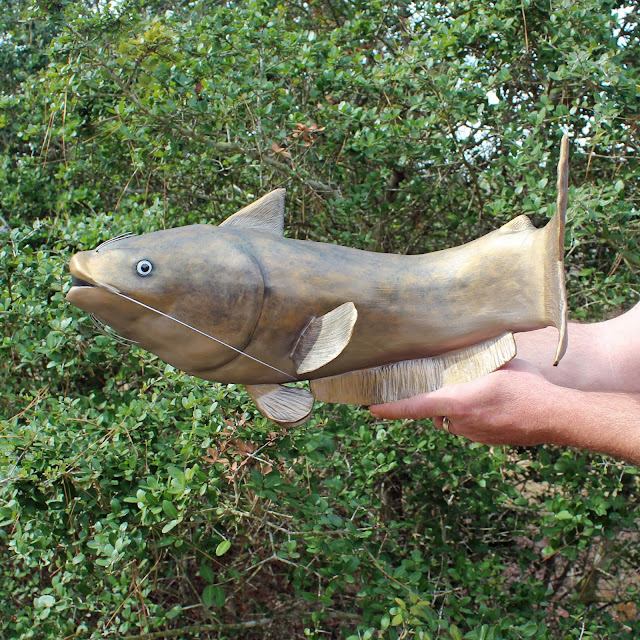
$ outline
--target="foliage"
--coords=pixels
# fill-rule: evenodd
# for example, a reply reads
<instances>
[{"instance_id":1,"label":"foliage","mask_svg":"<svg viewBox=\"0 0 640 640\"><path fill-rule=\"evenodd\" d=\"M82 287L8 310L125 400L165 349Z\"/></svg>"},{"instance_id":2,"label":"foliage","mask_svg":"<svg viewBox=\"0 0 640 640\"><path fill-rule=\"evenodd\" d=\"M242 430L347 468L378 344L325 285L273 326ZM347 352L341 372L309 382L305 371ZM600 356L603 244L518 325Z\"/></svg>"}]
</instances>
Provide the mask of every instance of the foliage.
<instances>
[{"instance_id":1,"label":"foliage","mask_svg":"<svg viewBox=\"0 0 640 640\"><path fill-rule=\"evenodd\" d=\"M463 243L524 212L540 225L554 210L553 174L562 131L572 135L567 284L574 317L595 320L629 305L637 298L640 87L637 64L640 47L637 9L613 0L457 2L245 2L10 0L2 6L0 125L0 257L1 480L0 531L2 636L9 638L459 638L463 639L637 637L637 470L599 456L547 448L512 450L459 442L421 423L375 422L363 408L318 406L311 424L278 433L257 413L243 389L189 378L137 348L128 350L92 330L87 317L64 303L69 256L123 231L139 232L223 218L274 187L288 187L289 235L385 251L419 253Z\"/></svg>"}]
</instances>

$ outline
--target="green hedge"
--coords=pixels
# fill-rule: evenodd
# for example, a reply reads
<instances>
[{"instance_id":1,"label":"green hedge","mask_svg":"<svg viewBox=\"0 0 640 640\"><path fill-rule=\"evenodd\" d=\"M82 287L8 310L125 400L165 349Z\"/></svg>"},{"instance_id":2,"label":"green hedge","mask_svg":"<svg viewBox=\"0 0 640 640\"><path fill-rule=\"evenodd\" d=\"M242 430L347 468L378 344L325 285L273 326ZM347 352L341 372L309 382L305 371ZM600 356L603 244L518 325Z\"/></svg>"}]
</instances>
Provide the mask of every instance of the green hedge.
<instances>
[{"instance_id":1,"label":"green hedge","mask_svg":"<svg viewBox=\"0 0 640 640\"><path fill-rule=\"evenodd\" d=\"M554 210L554 171L562 131L573 136L567 248L568 289L573 317L595 321L637 301L639 176L636 133L640 115L638 15L617 2L403 2L120 2L110 3L10 0L1 9L0 65L7 80L0 87L0 469L0 636L13 639L112 638L410 638L468 639L637 638L638 470L601 456L550 448L516 449L469 444L434 430L429 422L380 422L358 407L317 405L311 423L283 432L259 415L242 388L192 379L137 348L127 349L94 331L86 315L64 302L69 256L124 231L139 233L183 224L218 221L274 187L288 187L288 235L377 250L420 253L472 240L523 212L540 225Z\"/></svg>"}]
</instances>

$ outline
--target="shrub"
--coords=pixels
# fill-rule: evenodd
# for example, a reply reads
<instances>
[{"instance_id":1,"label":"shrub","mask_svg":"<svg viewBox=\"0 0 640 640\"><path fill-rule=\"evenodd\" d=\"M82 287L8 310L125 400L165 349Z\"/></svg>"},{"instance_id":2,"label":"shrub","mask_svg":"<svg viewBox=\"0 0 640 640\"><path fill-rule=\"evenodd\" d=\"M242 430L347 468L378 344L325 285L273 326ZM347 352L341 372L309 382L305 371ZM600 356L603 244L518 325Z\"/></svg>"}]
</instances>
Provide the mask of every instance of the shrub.
<instances>
[{"instance_id":1,"label":"shrub","mask_svg":"<svg viewBox=\"0 0 640 640\"><path fill-rule=\"evenodd\" d=\"M523 212L539 224L553 212L553 169L562 130L573 135L568 242L568 289L574 318L599 319L637 300L639 180L634 138L638 122L637 11L610 1L561 3L447 3L311 2L299 5L255 0L236 3L106 2L4 2L0 62L8 80L0 97L0 275L1 482L0 531L2 635L8 638L415 638L515 639L637 637L637 469L603 457L545 447L519 450L463 443L422 423L375 421L364 408L318 404L311 422L296 429L278 430L257 412L242 388L192 379L135 347L128 349L95 332L85 314L65 304L68 257L114 235L222 219L273 187L288 186L288 235L386 251L421 253L471 240Z\"/></svg>"}]
</instances>

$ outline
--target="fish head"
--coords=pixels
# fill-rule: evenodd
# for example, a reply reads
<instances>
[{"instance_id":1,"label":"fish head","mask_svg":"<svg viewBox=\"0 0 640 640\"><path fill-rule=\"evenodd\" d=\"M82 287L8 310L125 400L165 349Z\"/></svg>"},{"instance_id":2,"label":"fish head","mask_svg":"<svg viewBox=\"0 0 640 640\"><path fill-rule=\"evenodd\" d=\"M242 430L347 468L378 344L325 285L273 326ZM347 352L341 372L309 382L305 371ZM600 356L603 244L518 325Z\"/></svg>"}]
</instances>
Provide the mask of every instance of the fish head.
<instances>
[{"instance_id":1,"label":"fish head","mask_svg":"<svg viewBox=\"0 0 640 640\"><path fill-rule=\"evenodd\" d=\"M125 339L133 341L173 365L191 374L209 378L207 374L237 357L237 353L218 340L241 350L245 348L258 321L264 293L263 275L252 257L242 247L236 233L208 225L195 225L107 241L93 251L82 251L72 257L69 266L72 277L72 286L66 297L69 302L93 315Z\"/></svg>"}]
</instances>

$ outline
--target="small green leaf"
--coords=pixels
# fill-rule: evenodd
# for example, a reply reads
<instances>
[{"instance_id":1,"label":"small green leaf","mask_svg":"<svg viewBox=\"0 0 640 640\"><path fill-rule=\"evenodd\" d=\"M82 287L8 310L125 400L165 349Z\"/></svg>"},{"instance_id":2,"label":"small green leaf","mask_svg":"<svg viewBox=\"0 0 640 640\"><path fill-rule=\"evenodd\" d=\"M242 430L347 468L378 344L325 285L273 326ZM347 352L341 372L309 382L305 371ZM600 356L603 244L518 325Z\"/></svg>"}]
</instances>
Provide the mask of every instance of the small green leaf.
<instances>
[{"instance_id":1,"label":"small green leaf","mask_svg":"<svg viewBox=\"0 0 640 640\"><path fill-rule=\"evenodd\" d=\"M534 637L538 631L538 627L536 623L531 622L524 626L520 628L520 632L526 637Z\"/></svg>"},{"instance_id":2,"label":"small green leaf","mask_svg":"<svg viewBox=\"0 0 640 640\"><path fill-rule=\"evenodd\" d=\"M178 519L174 519L169 522L169 523L165 524L163 528L162 529L162 533L166 533L172 530L178 523L179 525L179 521Z\"/></svg>"},{"instance_id":3,"label":"small green leaf","mask_svg":"<svg viewBox=\"0 0 640 640\"><path fill-rule=\"evenodd\" d=\"M223 540L223 541L219 543L217 547L215 552L217 556L221 556L225 554L230 548L231 546L231 542L227 540Z\"/></svg>"},{"instance_id":4,"label":"small green leaf","mask_svg":"<svg viewBox=\"0 0 640 640\"><path fill-rule=\"evenodd\" d=\"M166 617L170 619L174 619L175 618L182 613L182 606L180 605L176 605L170 610L166 613Z\"/></svg>"},{"instance_id":5,"label":"small green leaf","mask_svg":"<svg viewBox=\"0 0 640 640\"><path fill-rule=\"evenodd\" d=\"M169 518L174 519L178 518L179 513L175 506L170 501L165 499L162 504L163 511Z\"/></svg>"},{"instance_id":6,"label":"small green leaf","mask_svg":"<svg viewBox=\"0 0 640 640\"><path fill-rule=\"evenodd\" d=\"M202 599L205 606L210 607L213 605L215 600L214 597L215 585L208 585L203 591L202 595Z\"/></svg>"},{"instance_id":7,"label":"small green leaf","mask_svg":"<svg viewBox=\"0 0 640 640\"><path fill-rule=\"evenodd\" d=\"M403 617L402 613L399 613L395 615L391 621L392 626L398 626L402 624L403 622Z\"/></svg>"},{"instance_id":8,"label":"small green leaf","mask_svg":"<svg viewBox=\"0 0 640 640\"><path fill-rule=\"evenodd\" d=\"M34 605L36 609L40 609L49 608L53 606L56 602L54 597L50 595L43 595L34 599Z\"/></svg>"},{"instance_id":9,"label":"small green leaf","mask_svg":"<svg viewBox=\"0 0 640 640\"><path fill-rule=\"evenodd\" d=\"M282 484L282 478L277 472L273 472L268 474L268 475L264 477L264 486L267 488L273 488Z\"/></svg>"},{"instance_id":10,"label":"small green leaf","mask_svg":"<svg viewBox=\"0 0 640 640\"><path fill-rule=\"evenodd\" d=\"M210 607L214 605L219 608L224 606L226 599L226 595L223 589L217 585L209 585L203 590L202 599L205 606Z\"/></svg>"},{"instance_id":11,"label":"small green leaf","mask_svg":"<svg viewBox=\"0 0 640 640\"><path fill-rule=\"evenodd\" d=\"M209 564L203 563L200 568L200 574L203 579L210 583L214 582L216 578L215 573Z\"/></svg>"}]
</instances>

